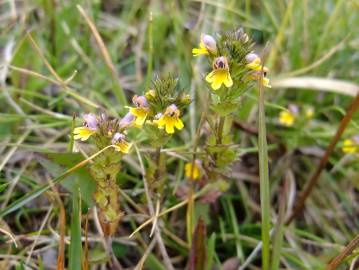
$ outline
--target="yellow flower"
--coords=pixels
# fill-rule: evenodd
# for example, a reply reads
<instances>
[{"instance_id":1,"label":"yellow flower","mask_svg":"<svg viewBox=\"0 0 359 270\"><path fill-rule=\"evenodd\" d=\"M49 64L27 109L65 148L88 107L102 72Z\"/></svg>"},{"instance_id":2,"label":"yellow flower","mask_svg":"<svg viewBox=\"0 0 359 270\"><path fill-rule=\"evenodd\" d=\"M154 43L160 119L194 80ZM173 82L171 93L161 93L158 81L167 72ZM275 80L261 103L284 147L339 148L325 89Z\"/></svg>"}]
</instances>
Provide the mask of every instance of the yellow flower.
<instances>
[{"instance_id":1,"label":"yellow flower","mask_svg":"<svg viewBox=\"0 0 359 270\"><path fill-rule=\"evenodd\" d=\"M136 117L135 121L135 125L139 127L141 127L144 123L146 119L149 109L146 97L144 96L139 96L135 95L132 99L133 103L136 107L135 108L129 107L128 107L130 111L131 114Z\"/></svg>"},{"instance_id":2,"label":"yellow flower","mask_svg":"<svg viewBox=\"0 0 359 270\"><path fill-rule=\"evenodd\" d=\"M288 127L293 126L295 119L295 114L289 111L281 111L280 113L279 120L280 124L281 124Z\"/></svg>"},{"instance_id":3,"label":"yellow flower","mask_svg":"<svg viewBox=\"0 0 359 270\"><path fill-rule=\"evenodd\" d=\"M141 107L137 108L130 108L130 113L131 113L136 117L135 122L136 125L138 126L142 126L144 123L146 119L148 112L148 108L144 107Z\"/></svg>"},{"instance_id":4,"label":"yellow flower","mask_svg":"<svg viewBox=\"0 0 359 270\"><path fill-rule=\"evenodd\" d=\"M270 84L269 83L269 79L267 78L266 77L268 70L268 68L264 66L265 67L262 67L261 60L256 54L252 53L251 53L246 56L246 61L249 63L245 66L255 72L252 75L252 79L254 80L258 80L258 82L261 78L261 73L262 69L263 71L262 85L266 87L271 88Z\"/></svg>"},{"instance_id":5,"label":"yellow flower","mask_svg":"<svg viewBox=\"0 0 359 270\"><path fill-rule=\"evenodd\" d=\"M343 143L342 150L345 153L350 154L355 153L359 150L359 146L357 142L356 144L356 141L352 139L345 139Z\"/></svg>"},{"instance_id":6,"label":"yellow flower","mask_svg":"<svg viewBox=\"0 0 359 270\"><path fill-rule=\"evenodd\" d=\"M84 126L75 128L73 132L74 134L74 139L76 140L80 139L81 141L85 141L90 138L89 137L93 135L97 132L98 128L98 121L97 116L91 113L89 114L85 114L83 115L84 121Z\"/></svg>"},{"instance_id":7,"label":"yellow flower","mask_svg":"<svg viewBox=\"0 0 359 270\"><path fill-rule=\"evenodd\" d=\"M94 135L97 131L84 126L85 127L79 127L75 128L73 132L74 134L74 139L76 140L80 139L81 141L85 141L89 139L90 136Z\"/></svg>"},{"instance_id":8,"label":"yellow flower","mask_svg":"<svg viewBox=\"0 0 359 270\"><path fill-rule=\"evenodd\" d=\"M129 143L125 141L122 141L120 142L116 144L115 143L115 147L116 151L122 152L122 153L126 154L128 153L130 148L131 148L132 144Z\"/></svg>"},{"instance_id":9,"label":"yellow flower","mask_svg":"<svg viewBox=\"0 0 359 270\"><path fill-rule=\"evenodd\" d=\"M313 108L309 107L310 108L307 108L305 112L305 116L308 118L312 118L314 114L314 112Z\"/></svg>"},{"instance_id":10,"label":"yellow flower","mask_svg":"<svg viewBox=\"0 0 359 270\"><path fill-rule=\"evenodd\" d=\"M217 50L216 43L215 39L211 36L210 35L202 34L201 36L201 40L199 46L199 48L193 48L192 50L192 54L195 56L204 55L215 54Z\"/></svg>"},{"instance_id":11,"label":"yellow flower","mask_svg":"<svg viewBox=\"0 0 359 270\"><path fill-rule=\"evenodd\" d=\"M197 180L200 176L200 168L199 161L195 159L194 166L192 166L192 162L189 162L185 164L185 176L190 179L195 180Z\"/></svg>"},{"instance_id":12,"label":"yellow flower","mask_svg":"<svg viewBox=\"0 0 359 270\"><path fill-rule=\"evenodd\" d=\"M125 139L125 135L122 134L117 132L113 137L112 142L112 143L115 147L115 150L123 153L126 154L128 153L132 145L132 144L127 142Z\"/></svg>"},{"instance_id":13,"label":"yellow flower","mask_svg":"<svg viewBox=\"0 0 359 270\"><path fill-rule=\"evenodd\" d=\"M230 87L233 85L233 81L230 74L229 69L228 61L227 58L222 56L215 59L213 65L213 71L209 73L206 77L206 81L211 84L212 89L214 90L218 90L222 85L223 83L226 87Z\"/></svg>"},{"instance_id":14,"label":"yellow flower","mask_svg":"<svg viewBox=\"0 0 359 270\"><path fill-rule=\"evenodd\" d=\"M268 78L264 77L262 79L262 85L268 88L271 88L270 82Z\"/></svg>"},{"instance_id":15,"label":"yellow flower","mask_svg":"<svg viewBox=\"0 0 359 270\"><path fill-rule=\"evenodd\" d=\"M252 70L259 71L261 71L262 67L261 63L261 59L259 57L255 59L251 62L246 65L246 67Z\"/></svg>"},{"instance_id":16,"label":"yellow flower","mask_svg":"<svg viewBox=\"0 0 359 270\"><path fill-rule=\"evenodd\" d=\"M199 45L199 48L193 48L192 50L192 54L195 56L204 55L208 55L209 53L205 47L205 46L202 41L201 41Z\"/></svg>"},{"instance_id":17,"label":"yellow flower","mask_svg":"<svg viewBox=\"0 0 359 270\"><path fill-rule=\"evenodd\" d=\"M263 77L261 76L261 72L259 71L255 71L255 72L251 74L251 79L253 80L260 81L262 79L262 85L266 87L271 88L270 81L267 77L263 76Z\"/></svg>"},{"instance_id":18,"label":"yellow flower","mask_svg":"<svg viewBox=\"0 0 359 270\"><path fill-rule=\"evenodd\" d=\"M119 128L122 129L123 129L132 125L136 117L130 112L128 112L121 120L119 123Z\"/></svg>"},{"instance_id":19,"label":"yellow flower","mask_svg":"<svg viewBox=\"0 0 359 270\"><path fill-rule=\"evenodd\" d=\"M180 116L180 112L175 104L173 104L168 107L163 115L161 115L157 122L156 122L159 128L165 127L166 132L169 134L173 134L174 132L174 127L175 127L179 130L181 130L184 126L183 122L182 121L179 116Z\"/></svg>"}]
</instances>

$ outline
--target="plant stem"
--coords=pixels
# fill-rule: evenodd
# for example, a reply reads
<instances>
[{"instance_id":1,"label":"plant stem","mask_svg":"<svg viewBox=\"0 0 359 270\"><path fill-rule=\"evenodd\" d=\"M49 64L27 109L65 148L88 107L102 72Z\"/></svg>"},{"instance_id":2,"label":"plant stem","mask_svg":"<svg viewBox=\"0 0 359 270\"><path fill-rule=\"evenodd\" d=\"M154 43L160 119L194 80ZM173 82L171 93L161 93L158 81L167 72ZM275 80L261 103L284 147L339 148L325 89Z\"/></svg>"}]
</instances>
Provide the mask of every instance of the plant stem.
<instances>
[{"instance_id":1,"label":"plant stem","mask_svg":"<svg viewBox=\"0 0 359 270\"><path fill-rule=\"evenodd\" d=\"M225 121L225 117L224 116L220 116L217 132L217 145L221 145L222 144L223 134L224 125Z\"/></svg>"},{"instance_id":2,"label":"plant stem","mask_svg":"<svg viewBox=\"0 0 359 270\"><path fill-rule=\"evenodd\" d=\"M262 269L265 270L269 269L269 259L270 237L270 197L269 184L268 161L267 145L266 134L265 115L264 102L264 92L261 79L260 81L259 94L259 99L258 130L259 134L258 141L259 159L260 189L261 211L262 219L261 226L263 247L262 250Z\"/></svg>"},{"instance_id":3,"label":"plant stem","mask_svg":"<svg viewBox=\"0 0 359 270\"><path fill-rule=\"evenodd\" d=\"M161 153L161 147L157 147L156 150L155 155L154 159L155 158L156 169L154 175L154 179L152 180L159 182L159 187L162 186L162 182L161 184L162 178L162 170ZM162 190L158 189L156 190L157 194L160 194Z\"/></svg>"}]
</instances>

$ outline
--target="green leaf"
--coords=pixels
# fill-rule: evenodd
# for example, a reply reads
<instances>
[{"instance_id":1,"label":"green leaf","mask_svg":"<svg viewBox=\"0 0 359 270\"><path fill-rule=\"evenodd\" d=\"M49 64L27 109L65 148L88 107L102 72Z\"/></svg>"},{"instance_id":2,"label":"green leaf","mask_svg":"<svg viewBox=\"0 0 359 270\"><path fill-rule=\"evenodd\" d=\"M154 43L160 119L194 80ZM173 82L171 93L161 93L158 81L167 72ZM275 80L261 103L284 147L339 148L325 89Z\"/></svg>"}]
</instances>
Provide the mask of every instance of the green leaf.
<instances>
[{"instance_id":1,"label":"green leaf","mask_svg":"<svg viewBox=\"0 0 359 270\"><path fill-rule=\"evenodd\" d=\"M225 116L233 112L238 109L238 102L227 101L223 101L225 102L218 103L211 106L211 108L214 112L218 113L221 116Z\"/></svg>"},{"instance_id":2,"label":"green leaf","mask_svg":"<svg viewBox=\"0 0 359 270\"><path fill-rule=\"evenodd\" d=\"M11 204L5 208L0 210L0 217L3 217L8 214L18 209L27 203L31 201L42 194L43 193L50 189L50 185L49 184L45 184L33 190L33 191L28 193L24 196L15 201ZM57 184L62 182L65 178L78 170L88 163L82 162L71 168L52 180L52 184Z\"/></svg>"},{"instance_id":3,"label":"green leaf","mask_svg":"<svg viewBox=\"0 0 359 270\"><path fill-rule=\"evenodd\" d=\"M9 182L5 183L0 185L0 193L4 191L7 187L9 184Z\"/></svg>"},{"instance_id":4,"label":"green leaf","mask_svg":"<svg viewBox=\"0 0 359 270\"><path fill-rule=\"evenodd\" d=\"M145 125L143 130L147 133L146 134L148 137L152 146L155 147L160 147L166 144L172 136L167 134L163 129L159 129L157 126L153 125Z\"/></svg>"},{"instance_id":5,"label":"green leaf","mask_svg":"<svg viewBox=\"0 0 359 270\"><path fill-rule=\"evenodd\" d=\"M112 243L112 248L115 256L120 259L121 258L125 257L127 254L129 249L128 246L115 242Z\"/></svg>"},{"instance_id":6,"label":"green leaf","mask_svg":"<svg viewBox=\"0 0 359 270\"><path fill-rule=\"evenodd\" d=\"M66 177L61 184L69 191L73 193L77 192L78 187L80 190L81 197L87 205L89 207L93 207L94 203L92 196L96 189L96 183L86 169L87 168L82 168L70 176ZM62 172L72 167L83 160L82 155L77 153L48 153L40 155L39 161L43 167L44 167L49 171L52 176L58 175Z\"/></svg>"},{"instance_id":7,"label":"green leaf","mask_svg":"<svg viewBox=\"0 0 359 270\"><path fill-rule=\"evenodd\" d=\"M25 268L23 262L19 262L21 263L14 268L17 270L25 270Z\"/></svg>"}]
</instances>

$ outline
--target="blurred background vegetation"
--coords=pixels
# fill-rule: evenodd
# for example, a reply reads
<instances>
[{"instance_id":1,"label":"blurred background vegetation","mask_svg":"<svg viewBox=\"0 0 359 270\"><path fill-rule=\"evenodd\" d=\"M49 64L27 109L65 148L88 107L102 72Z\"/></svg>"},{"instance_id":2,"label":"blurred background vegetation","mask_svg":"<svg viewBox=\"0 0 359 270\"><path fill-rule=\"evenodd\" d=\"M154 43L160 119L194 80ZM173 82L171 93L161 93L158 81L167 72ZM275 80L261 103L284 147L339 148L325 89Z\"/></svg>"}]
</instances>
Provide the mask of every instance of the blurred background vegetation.
<instances>
[{"instance_id":1,"label":"blurred background vegetation","mask_svg":"<svg viewBox=\"0 0 359 270\"><path fill-rule=\"evenodd\" d=\"M72 147L70 138L73 116L96 111L99 107L114 117L122 116L128 110L124 107L132 95L146 92L154 75L174 74L179 77L180 88L186 89L194 100L184 116L185 129L168 142L168 177L172 183L168 197L161 207L165 209L181 201L174 191L183 181L183 160L175 158L192 149L198 123L205 104L207 90L203 80L209 65L191 55L191 49L198 44L201 32L213 35L217 32L242 27L256 42L256 52L264 57L272 85L265 93L270 171L271 205L271 222L276 225L284 178L286 183L286 216L323 155L353 97L359 92L359 0L257 0L211 0L175 1L145 0L99 1L33 0L29 1L3 0L0 4L0 98L2 106L0 110L0 203L2 209L26 194L80 162L85 156L67 154ZM87 268L82 258L88 258L89 269L105 269L107 256L91 212L87 210L91 203L92 181L84 168L52 189L2 218L0 240L0 269L56 269L61 228L65 230L66 255L63 260L69 269ZM341 148L343 140L359 134L359 117L357 113L346 129L316 187L307 201L305 209L290 226L284 226L281 253L276 254L282 269L323 269L359 231L358 204L359 173L358 153L344 154ZM198 204L195 211L204 218L207 228L207 269L261 269L261 253L252 253L261 240L257 140L257 95L254 91L246 94L236 115L235 140L240 146L240 159L233 168L230 189L213 204ZM112 245L114 255L126 269L134 269L151 241L148 227L133 238L127 238L141 222L135 222L137 211L126 199L121 206L126 214ZM179 209L162 220L164 242L177 269L185 269L190 252L185 233L185 209ZM118 180L121 189L139 205L143 204L143 184L137 157L135 153L126 157L126 164ZM292 103L300 110L292 127L284 127L279 124L279 114ZM166 269L155 247L146 258L145 269ZM357 251L346 258L340 269L354 268ZM133 132L132 139L140 143L144 139L141 133ZM96 28L105 43L99 43L91 26ZM86 256L85 231L88 235L88 251L90 255ZM313 114L309 119L304 113L313 108ZM14 235L18 247L13 245L9 235ZM82 213L82 221L75 213Z\"/></svg>"}]
</instances>

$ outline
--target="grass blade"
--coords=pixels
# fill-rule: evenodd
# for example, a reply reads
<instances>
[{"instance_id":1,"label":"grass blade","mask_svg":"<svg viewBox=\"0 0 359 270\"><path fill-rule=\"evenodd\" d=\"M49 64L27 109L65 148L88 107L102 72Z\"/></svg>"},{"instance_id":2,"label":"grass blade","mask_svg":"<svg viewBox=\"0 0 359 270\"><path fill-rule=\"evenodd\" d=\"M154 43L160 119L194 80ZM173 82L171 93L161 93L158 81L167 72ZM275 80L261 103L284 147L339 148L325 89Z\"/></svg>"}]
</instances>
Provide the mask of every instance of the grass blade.
<instances>
[{"instance_id":1,"label":"grass blade","mask_svg":"<svg viewBox=\"0 0 359 270\"><path fill-rule=\"evenodd\" d=\"M297 201L298 201L291 214L286 222L287 225L290 224L301 211L304 208L306 200L316 185L320 178L320 176L326 165L330 157L334 150L336 145L350 122L354 114L359 107L359 93L350 105L345 115L342 119L338 128L335 135L328 146L324 155L314 173L307 183L303 191L300 195Z\"/></svg>"},{"instance_id":2,"label":"grass blade","mask_svg":"<svg viewBox=\"0 0 359 270\"><path fill-rule=\"evenodd\" d=\"M80 5L77 5L77 8L85 20L89 27L95 39L100 50L105 63L111 75L114 94L121 105L127 105L127 102L125 94L120 84L119 80L117 76L116 69L111 59L109 52L104 43L94 23L84 10Z\"/></svg>"},{"instance_id":3,"label":"grass blade","mask_svg":"<svg viewBox=\"0 0 359 270\"><path fill-rule=\"evenodd\" d=\"M8 214L18 209L24 205L42 194L51 188L50 184L45 184L22 197L17 200L5 208L0 210L0 217L3 217ZM51 181L51 183L55 185L59 183L72 173L86 165L88 162L109 148L114 147L111 145L104 148L96 153L85 160L84 160L73 167L66 171L61 175Z\"/></svg>"},{"instance_id":4,"label":"grass blade","mask_svg":"<svg viewBox=\"0 0 359 270\"><path fill-rule=\"evenodd\" d=\"M277 222L274 234L272 258L271 263L271 270L279 269L280 258L283 239L283 231L285 219L286 193L287 195L288 186L288 182L287 178L285 178L283 187L282 192L280 195L279 204L279 210Z\"/></svg>"}]
</instances>

